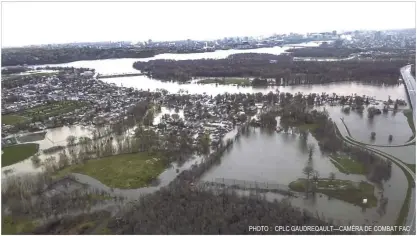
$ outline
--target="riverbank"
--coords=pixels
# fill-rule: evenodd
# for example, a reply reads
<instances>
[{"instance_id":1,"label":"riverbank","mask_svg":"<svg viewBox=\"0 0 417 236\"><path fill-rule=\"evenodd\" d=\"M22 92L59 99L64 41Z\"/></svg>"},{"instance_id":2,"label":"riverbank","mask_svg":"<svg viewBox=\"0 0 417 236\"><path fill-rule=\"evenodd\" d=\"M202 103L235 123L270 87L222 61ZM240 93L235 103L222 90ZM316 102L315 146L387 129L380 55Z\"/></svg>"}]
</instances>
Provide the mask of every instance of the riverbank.
<instances>
[{"instance_id":1,"label":"riverbank","mask_svg":"<svg viewBox=\"0 0 417 236\"><path fill-rule=\"evenodd\" d=\"M206 78L208 79L204 79L197 81L197 84L210 84L227 85L236 85L247 86L251 86L251 82L249 79L239 78Z\"/></svg>"}]
</instances>

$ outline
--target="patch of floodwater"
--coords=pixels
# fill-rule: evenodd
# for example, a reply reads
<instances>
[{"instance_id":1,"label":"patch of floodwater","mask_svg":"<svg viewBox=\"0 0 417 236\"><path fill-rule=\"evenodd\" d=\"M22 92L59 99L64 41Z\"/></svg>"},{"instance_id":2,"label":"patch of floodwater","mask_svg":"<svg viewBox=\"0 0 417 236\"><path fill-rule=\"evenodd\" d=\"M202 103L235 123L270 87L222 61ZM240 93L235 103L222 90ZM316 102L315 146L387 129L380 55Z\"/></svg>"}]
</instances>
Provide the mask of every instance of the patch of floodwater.
<instances>
[{"instance_id":1,"label":"patch of floodwater","mask_svg":"<svg viewBox=\"0 0 417 236\"><path fill-rule=\"evenodd\" d=\"M407 145L409 146L395 147L379 147L375 146L371 148L373 148L379 150L396 157L406 163L411 164L415 164L416 162L416 146L414 145Z\"/></svg>"},{"instance_id":2,"label":"patch of floodwater","mask_svg":"<svg viewBox=\"0 0 417 236\"><path fill-rule=\"evenodd\" d=\"M179 117L180 118L184 119L184 111L183 109L179 109L177 113L174 108L161 107L161 112L159 113L154 117L153 124L158 124L162 121L162 117L166 114L168 114L172 116L173 114L177 114Z\"/></svg>"},{"instance_id":3,"label":"patch of floodwater","mask_svg":"<svg viewBox=\"0 0 417 236\"><path fill-rule=\"evenodd\" d=\"M246 87L230 85L202 84L181 84L174 82L165 82L158 80L152 79L146 76L134 76L130 77L123 77L100 79L103 81L109 83L113 83L118 86L129 87L146 90L155 91L158 89L164 89L171 93L176 93L180 90L187 91L191 94L206 94L214 96L218 94L229 93L260 93L277 92L275 91L294 93L300 92L305 94L314 93L335 93L339 95L352 95L352 91L360 95L367 95L375 98L379 100L386 100L388 94L397 99L407 99L407 97L404 85L384 86L380 86L350 82L344 82L323 84L307 85L281 86L255 87L248 86Z\"/></svg>"},{"instance_id":4,"label":"patch of floodwater","mask_svg":"<svg viewBox=\"0 0 417 236\"><path fill-rule=\"evenodd\" d=\"M307 140L303 140L299 135L293 134L279 133L272 131L251 128L250 134L242 134L240 139L236 140L232 149L224 154L221 160L221 164L212 168L205 173L201 180L212 181L217 178L233 179L264 182L271 182L288 185L291 181L305 177L302 171L308 161L308 146L312 144L315 148L312 160L313 168L318 171L321 178L327 178L331 172L337 173L337 178L356 181L365 180L365 177L360 175L346 175L342 173L338 173L338 169L332 164L328 157L319 150L316 140L309 134Z\"/></svg>"},{"instance_id":5,"label":"patch of floodwater","mask_svg":"<svg viewBox=\"0 0 417 236\"><path fill-rule=\"evenodd\" d=\"M48 129L46 134L45 139L39 142L41 150L49 148L53 146L62 145L62 146L66 146L68 144L66 139L70 136L75 136L76 138L83 137L92 137L92 133L93 129L91 127L87 127L76 125L74 126L65 126L56 128Z\"/></svg>"},{"instance_id":6,"label":"patch of floodwater","mask_svg":"<svg viewBox=\"0 0 417 236\"><path fill-rule=\"evenodd\" d=\"M344 113L341 106L326 106L326 109L333 120L339 120L343 118L353 138L357 140L365 143L383 145L400 145L407 142L413 134L409 126L407 119L401 110L396 112L390 111L386 114L375 115L373 119L369 119L367 113L367 108L365 108L362 115L352 109L348 115ZM375 132L376 136L374 141L371 140L371 132ZM393 134L393 140L389 143L388 136Z\"/></svg>"},{"instance_id":7,"label":"patch of floodwater","mask_svg":"<svg viewBox=\"0 0 417 236\"><path fill-rule=\"evenodd\" d=\"M48 158L52 156L58 158L59 152L48 154L44 154L42 150L50 148L54 146L67 146L67 137L71 135L75 136L77 139L81 137L88 137L92 138L94 128L81 126L75 125L77 126L67 126L49 129L46 130L47 132L44 139L39 141L31 142L32 143L39 143L39 159L43 162ZM41 172L43 168L35 167L30 157L22 161L6 167L2 167L2 175L4 178L4 171L10 169L14 170L11 174L22 174L34 172ZM74 147L71 147L77 154L79 150L78 145ZM113 143L114 147L116 147L117 140L114 138Z\"/></svg>"},{"instance_id":8,"label":"patch of floodwater","mask_svg":"<svg viewBox=\"0 0 417 236\"><path fill-rule=\"evenodd\" d=\"M297 61L340 61L351 60L359 56L355 54L348 57L342 58L324 58L306 57L294 57L294 60Z\"/></svg>"},{"instance_id":9,"label":"patch of floodwater","mask_svg":"<svg viewBox=\"0 0 417 236\"><path fill-rule=\"evenodd\" d=\"M211 182L219 178L243 180L274 183L287 185L294 180L305 177L302 171L308 160L308 144L312 144L316 147L314 151L313 160L313 168L319 172L320 178L325 178L329 176L330 172L336 173L336 178L350 180L357 182L362 181L366 181L366 177L362 175L347 175L339 172L334 165L330 162L329 158L318 149L316 140L310 135L305 143L298 135L272 132L266 132L259 129L255 129L248 135L242 135L241 138L234 143L233 149L225 153L219 164L214 166L203 175L202 180ZM366 219L372 221L376 220L381 225L393 225L401 208L407 188L407 181L403 172L395 165L393 165L390 179L383 184L383 189L384 197L388 197L388 203L385 210L385 214L378 214L378 207L367 209L364 213L361 208L336 199L328 200L327 196L318 196L314 199L292 198L291 203L296 206L307 209L314 214L317 210L321 217L321 212L327 217L329 217L347 222L351 220L353 223L360 224L366 223ZM283 198L278 194L268 193L268 195L274 198ZM380 196L376 188L376 196Z\"/></svg>"}]
</instances>

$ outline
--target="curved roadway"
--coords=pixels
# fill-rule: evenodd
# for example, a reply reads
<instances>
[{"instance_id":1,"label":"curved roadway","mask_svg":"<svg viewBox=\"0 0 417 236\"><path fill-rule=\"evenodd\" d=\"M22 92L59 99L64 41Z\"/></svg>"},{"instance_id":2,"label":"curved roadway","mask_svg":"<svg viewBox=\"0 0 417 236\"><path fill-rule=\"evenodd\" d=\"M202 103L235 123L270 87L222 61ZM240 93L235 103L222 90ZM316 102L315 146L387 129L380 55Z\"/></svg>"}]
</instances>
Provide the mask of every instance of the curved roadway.
<instances>
[{"instance_id":1,"label":"curved roadway","mask_svg":"<svg viewBox=\"0 0 417 236\"><path fill-rule=\"evenodd\" d=\"M416 198L415 189L416 177L414 171L410 169L407 165L397 158L393 156L379 150L372 148L372 145L368 145L355 140L353 137L351 137L346 125L343 121L341 118L343 127L346 131L347 135L346 136L341 133L339 133L342 139L347 143L351 145L358 146L364 148L381 156L390 160L400 167L412 177L413 181L409 203L409 207L407 216L405 222L403 222L403 226L409 227L409 231L404 231L404 234L412 235L416 235L416 224L415 220L416 210ZM414 125L416 120L415 116L416 114L415 108L416 98L416 82L414 78L411 74L411 65L408 65L401 68L400 70L409 98L410 102L410 106L412 110L413 114L413 119ZM406 143L408 144L414 142L416 137L414 139ZM338 128L337 124L334 125Z\"/></svg>"},{"instance_id":2,"label":"curved roadway","mask_svg":"<svg viewBox=\"0 0 417 236\"><path fill-rule=\"evenodd\" d=\"M403 222L403 225L409 227L410 231L405 231L404 234L412 235L416 235L416 224L415 220L416 210L416 199L415 188L416 178L414 171L412 170L405 164L400 160L393 156L373 148L369 145L362 145L357 142L351 137L347 137L341 134L343 140L348 143L355 146L359 146L375 153L385 158L389 159L396 164L401 167L408 173L412 178L414 183L412 184L411 195L409 201L409 207L407 216L405 222ZM411 74L411 65L408 65L401 68L400 70L409 98L410 102L410 106L412 110L413 114L413 119L414 125L416 120L415 114L416 116L415 106L416 108L416 82L414 78ZM347 130L346 126L343 121L345 130ZM409 142L414 142L416 137Z\"/></svg>"},{"instance_id":3,"label":"curved roadway","mask_svg":"<svg viewBox=\"0 0 417 236\"><path fill-rule=\"evenodd\" d=\"M403 79L409 96L410 104L413 114L413 122L415 125L416 117L416 82L414 78L411 73L411 65L406 65L408 66L405 66L400 69L401 73ZM415 193L415 187L412 189L411 193L410 202L409 206L410 206L406 222L406 225L411 227L411 230L407 233L415 235L416 233L415 229L416 225L415 218L416 211L416 207L415 202L416 204ZM415 186L415 175L409 168L404 168L412 177L414 182L414 186ZM400 163L403 167L405 166L404 164ZM415 140L415 136L413 140L414 142ZM412 132L415 133L415 131Z\"/></svg>"},{"instance_id":4,"label":"curved roadway","mask_svg":"<svg viewBox=\"0 0 417 236\"><path fill-rule=\"evenodd\" d=\"M403 66L400 70L410 101L410 106L412 110L413 118L413 122L415 125L416 117L416 82L414 78L411 73L411 65ZM414 137L414 139L407 143L414 142L415 142L416 137ZM415 130L413 130L413 133L415 133Z\"/></svg>"},{"instance_id":5,"label":"curved roadway","mask_svg":"<svg viewBox=\"0 0 417 236\"><path fill-rule=\"evenodd\" d=\"M405 171L406 172L411 176L415 184L416 180L416 177L414 172L406 165L400 160L397 158L393 156L376 149L373 148L366 145L363 145L351 138L346 138L349 136L345 136L340 133L341 138L347 143L351 145L356 146L367 149L368 150L382 157L390 160L394 163L400 167L402 167ZM414 184L411 190L411 193L408 213L405 222L403 222L403 225L409 227L410 231L404 231L404 234L415 235L416 233L415 228L416 224L415 221L416 207L415 202L416 204L415 197L415 189ZM338 130L338 127L336 123L335 124L335 125Z\"/></svg>"}]
</instances>

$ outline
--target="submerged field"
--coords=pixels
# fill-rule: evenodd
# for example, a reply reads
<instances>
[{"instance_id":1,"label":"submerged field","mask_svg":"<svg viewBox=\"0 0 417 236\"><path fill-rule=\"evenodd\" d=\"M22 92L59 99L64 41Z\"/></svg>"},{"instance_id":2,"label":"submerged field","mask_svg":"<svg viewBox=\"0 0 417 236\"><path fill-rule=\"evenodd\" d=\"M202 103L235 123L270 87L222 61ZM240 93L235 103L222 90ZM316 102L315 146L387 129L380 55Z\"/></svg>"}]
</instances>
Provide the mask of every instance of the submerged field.
<instances>
[{"instance_id":1,"label":"submerged field","mask_svg":"<svg viewBox=\"0 0 417 236\"><path fill-rule=\"evenodd\" d=\"M220 165L214 167L206 173L202 179L209 181L218 178L236 179L243 180L272 182L287 185L293 180L304 177L303 168L307 165L308 159L308 150L309 146L314 146L313 161L313 168L319 172L320 176L328 177L331 172L337 173L338 170L331 160L319 150L316 139L309 133L307 140L303 140L298 134L284 133L277 133L273 130L256 129L252 128L250 134L242 136L239 140L235 141L233 149L224 154ZM353 175L339 174L337 178L358 179Z\"/></svg>"},{"instance_id":2,"label":"submerged field","mask_svg":"<svg viewBox=\"0 0 417 236\"><path fill-rule=\"evenodd\" d=\"M407 118L402 111L394 112L390 111L386 114L375 115L372 119L369 118L366 110L361 114L355 111L351 111L347 114L343 112L341 106L327 106L326 108L333 120L339 120L343 118L345 123L348 128L350 133L355 140L365 143L381 145L400 145L406 143L414 135L410 127ZM376 132L375 139L371 139L371 132ZM389 135L393 136L392 141L389 141Z\"/></svg>"},{"instance_id":3,"label":"submerged field","mask_svg":"<svg viewBox=\"0 0 417 236\"><path fill-rule=\"evenodd\" d=\"M306 174L302 171L309 164L309 148L314 147L311 165L318 174L319 180L328 179L334 173L335 180L346 185L347 189L322 189L314 196L304 198L304 194L301 190L298 196L290 199L292 205L306 209L311 212L317 212L326 216L346 223L351 222L355 224L360 224L366 221L375 221L378 225L394 224L403 203L406 190L406 179L401 169L393 165L390 179L383 183L383 196L388 199L388 203L382 209L380 205L381 195L381 189L367 179L363 165L345 154L341 153L331 155L320 151L316 140L310 133L305 141L294 128L294 133L278 133L273 130L266 130L259 128L252 128L250 134L242 135L240 139L235 142L233 148L224 154L220 161L205 173L202 178L203 181L225 183L236 181L256 182L260 184L276 184L282 186L288 186L295 181L306 178ZM270 200L283 199L283 195L270 192L265 195ZM368 203L365 207L360 204L363 198L368 198Z\"/></svg>"}]
</instances>

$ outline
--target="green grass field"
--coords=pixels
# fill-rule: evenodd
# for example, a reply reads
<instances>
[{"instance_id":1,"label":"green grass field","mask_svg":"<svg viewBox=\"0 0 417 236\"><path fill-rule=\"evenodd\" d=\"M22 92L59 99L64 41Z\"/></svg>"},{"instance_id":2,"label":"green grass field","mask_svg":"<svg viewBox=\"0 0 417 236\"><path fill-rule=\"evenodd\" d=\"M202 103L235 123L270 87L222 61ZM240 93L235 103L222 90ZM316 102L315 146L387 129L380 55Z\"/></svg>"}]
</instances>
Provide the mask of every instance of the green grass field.
<instances>
[{"instance_id":1,"label":"green grass field","mask_svg":"<svg viewBox=\"0 0 417 236\"><path fill-rule=\"evenodd\" d=\"M347 180L340 180L336 179L332 181L329 179L319 179L316 192L318 193L322 193L328 196L356 205L363 206L368 208L377 206L377 199L374 193L374 186L370 184L365 182L357 183ZM305 187L306 179L299 179L294 181L289 184L289 188L294 191L299 192L305 192ZM366 205L363 205L362 202L363 198L367 198L368 201Z\"/></svg>"},{"instance_id":2,"label":"green grass field","mask_svg":"<svg viewBox=\"0 0 417 236\"><path fill-rule=\"evenodd\" d=\"M109 187L125 189L132 189L146 186L164 170L166 166L158 155L152 155L148 153L135 153L131 154L124 154L98 159L89 160L87 163L67 167L57 172L55 176L60 177L64 176L70 173L81 173L93 177Z\"/></svg>"},{"instance_id":3,"label":"green grass field","mask_svg":"<svg viewBox=\"0 0 417 236\"><path fill-rule=\"evenodd\" d=\"M80 108L86 105L86 103L77 101L60 101L58 102L51 102L53 103L38 106L16 113L2 116L2 124L7 124L12 125L27 122L31 122L31 118L36 117L41 117L46 118L55 116L67 113L72 111L78 108Z\"/></svg>"},{"instance_id":4,"label":"green grass field","mask_svg":"<svg viewBox=\"0 0 417 236\"><path fill-rule=\"evenodd\" d=\"M2 221L1 233L6 235L30 233L34 228L35 230L36 225L33 221L25 219L22 219L14 218L10 216L3 216Z\"/></svg>"},{"instance_id":5,"label":"green grass field","mask_svg":"<svg viewBox=\"0 0 417 236\"><path fill-rule=\"evenodd\" d=\"M366 172L365 167L360 163L351 158L344 156L340 157L332 156L330 160L336 167L341 172L347 174L365 174Z\"/></svg>"},{"instance_id":6,"label":"green grass field","mask_svg":"<svg viewBox=\"0 0 417 236\"><path fill-rule=\"evenodd\" d=\"M28 158L38 152L39 148L39 144L29 143L25 144L19 144L3 148L2 149L3 153L1 157L2 160L1 165L3 167L11 165L24 160Z\"/></svg>"},{"instance_id":7,"label":"green grass field","mask_svg":"<svg viewBox=\"0 0 417 236\"><path fill-rule=\"evenodd\" d=\"M313 131L318 128L319 125L317 124L301 124L297 126L295 127L297 127L301 130L306 130Z\"/></svg>"},{"instance_id":8,"label":"green grass field","mask_svg":"<svg viewBox=\"0 0 417 236\"><path fill-rule=\"evenodd\" d=\"M412 131L415 136L415 125L413 119L412 110L410 109L406 110L403 111L403 112L407 119L409 125L412 130Z\"/></svg>"},{"instance_id":9,"label":"green grass field","mask_svg":"<svg viewBox=\"0 0 417 236\"><path fill-rule=\"evenodd\" d=\"M22 123L29 120L28 118L22 116L16 115L2 115L1 120L2 124L11 125L17 124L18 123Z\"/></svg>"},{"instance_id":10,"label":"green grass field","mask_svg":"<svg viewBox=\"0 0 417 236\"><path fill-rule=\"evenodd\" d=\"M58 102L54 102L50 104L47 104L28 109L24 111L22 115L26 117L41 116L48 117L69 112L85 105L84 103L76 101L62 101Z\"/></svg>"}]
</instances>

